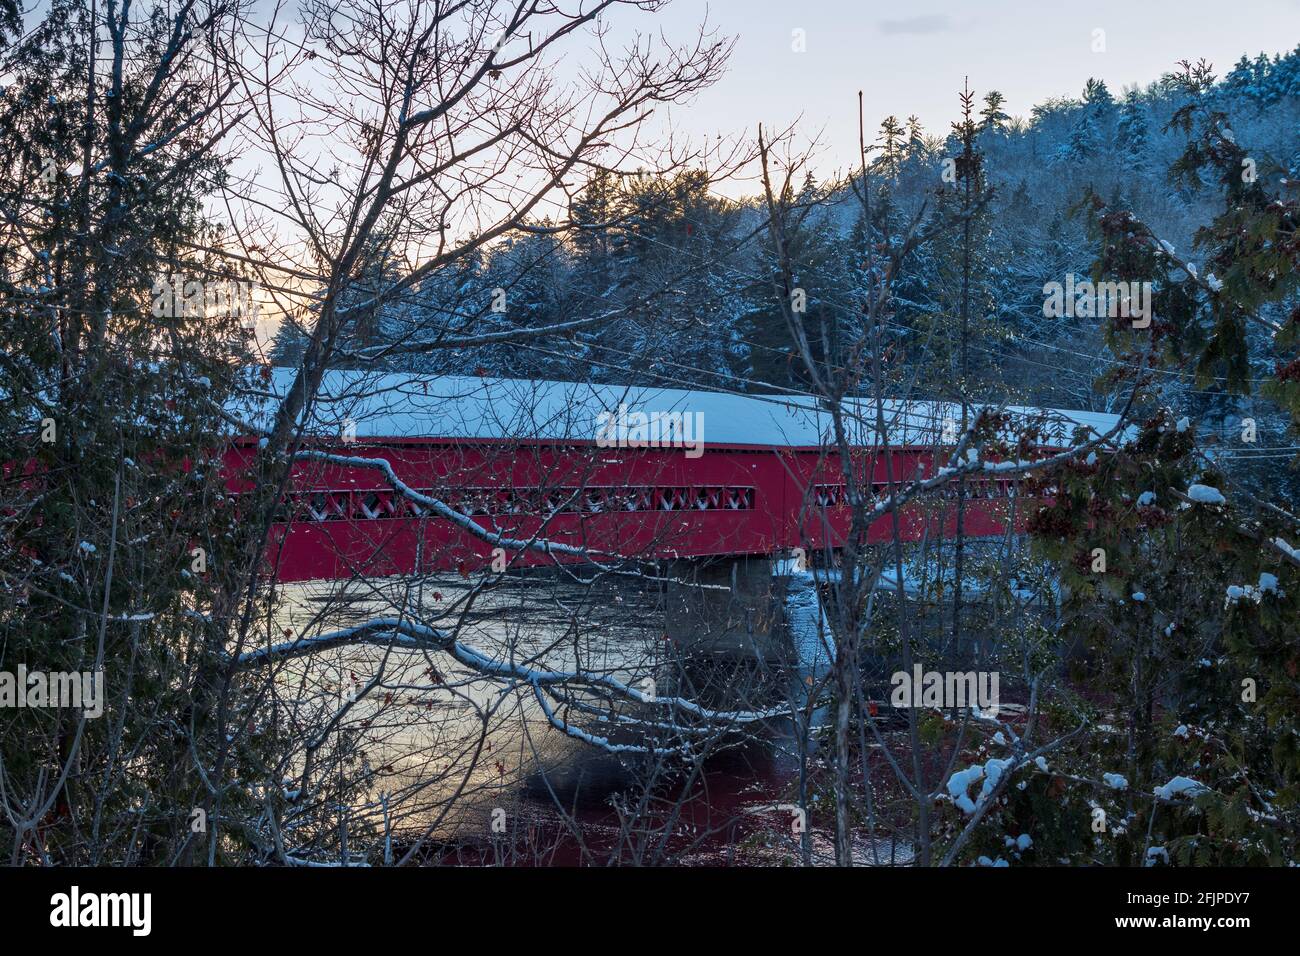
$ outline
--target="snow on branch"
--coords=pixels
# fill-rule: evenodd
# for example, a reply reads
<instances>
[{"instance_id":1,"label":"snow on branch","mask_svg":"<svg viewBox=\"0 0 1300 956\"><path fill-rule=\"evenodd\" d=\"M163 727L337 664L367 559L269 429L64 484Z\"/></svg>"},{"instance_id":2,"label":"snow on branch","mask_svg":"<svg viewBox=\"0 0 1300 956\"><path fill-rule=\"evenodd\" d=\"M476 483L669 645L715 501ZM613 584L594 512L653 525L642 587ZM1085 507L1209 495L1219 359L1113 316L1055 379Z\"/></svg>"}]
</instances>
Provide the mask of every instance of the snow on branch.
<instances>
[{"instance_id":1,"label":"snow on branch","mask_svg":"<svg viewBox=\"0 0 1300 956\"><path fill-rule=\"evenodd\" d=\"M929 478L912 480L897 491L876 502L865 519L871 521L905 504L913 498L957 478L972 474L1021 474L1053 467L1076 458L1082 454L1099 447L1126 429L1125 416L1121 415L1115 425L1104 434L1052 456L1031 461L1017 460L998 462L981 461L977 448L970 447L974 431L984 412L976 412L971 425L961 437L948 463Z\"/></svg>"},{"instance_id":2,"label":"snow on branch","mask_svg":"<svg viewBox=\"0 0 1300 956\"><path fill-rule=\"evenodd\" d=\"M1255 527L1236 521L1231 521L1232 527L1241 534L1256 541L1294 566L1300 567L1300 549L1294 548L1282 537L1269 537L1263 534ZM1193 484L1184 492L1174 488L1169 489L1171 495L1188 507L1196 505L1228 505L1228 500L1216 489L1202 484Z\"/></svg>"}]
</instances>

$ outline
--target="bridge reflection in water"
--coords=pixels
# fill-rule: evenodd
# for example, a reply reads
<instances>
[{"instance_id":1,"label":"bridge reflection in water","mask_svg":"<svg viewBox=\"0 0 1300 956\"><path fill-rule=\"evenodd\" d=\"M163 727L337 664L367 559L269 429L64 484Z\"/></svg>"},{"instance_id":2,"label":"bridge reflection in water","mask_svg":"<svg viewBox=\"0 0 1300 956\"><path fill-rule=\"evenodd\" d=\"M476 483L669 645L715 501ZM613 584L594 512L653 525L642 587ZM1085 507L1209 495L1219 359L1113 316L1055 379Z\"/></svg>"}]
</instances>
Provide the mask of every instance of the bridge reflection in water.
<instances>
[{"instance_id":1,"label":"bridge reflection in water","mask_svg":"<svg viewBox=\"0 0 1300 956\"><path fill-rule=\"evenodd\" d=\"M492 811L504 808L512 824L525 819L554 839L565 815L576 815L589 836L617 829L608 798L631 784L646 764L638 759L619 759L554 731L531 693L510 693L444 655L363 645L340 648L287 662L275 680L276 711L288 725L314 726L352 698L359 698L338 728L357 749L363 772L373 775L369 798L351 805L352 826L383 827L385 793L390 822L400 841L432 827L434 841L448 846L490 846ZM761 662L739 645L727 650L736 633L722 628L714 644L686 643L684 608L670 615L666 588L616 579L582 586L553 573L534 571L516 577L508 589L478 595L469 613L463 602L478 581L434 575L419 583L398 579L288 584L279 589L274 628L294 634L317 633L389 614L404 604L434 626L458 625L458 639L499 660L544 659L547 667L605 673L639 688L654 686L662 693L682 692L717 702L746 698L779 701L789 688L790 661L771 656ZM787 728L779 723L751 728L756 739L740 748L736 739L718 740L720 754L693 785L707 790L708 799L694 798L686 819L703 828L755 822L748 811L773 801L795 772ZM673 764L652 768L669 790L678 785ZM769 630L762 636L770 656L778 638ZM381 685L362 696L361 689L378 675ZM676 637L664 632L663 621L671 616Z\"/></svg>"}]
</instances>

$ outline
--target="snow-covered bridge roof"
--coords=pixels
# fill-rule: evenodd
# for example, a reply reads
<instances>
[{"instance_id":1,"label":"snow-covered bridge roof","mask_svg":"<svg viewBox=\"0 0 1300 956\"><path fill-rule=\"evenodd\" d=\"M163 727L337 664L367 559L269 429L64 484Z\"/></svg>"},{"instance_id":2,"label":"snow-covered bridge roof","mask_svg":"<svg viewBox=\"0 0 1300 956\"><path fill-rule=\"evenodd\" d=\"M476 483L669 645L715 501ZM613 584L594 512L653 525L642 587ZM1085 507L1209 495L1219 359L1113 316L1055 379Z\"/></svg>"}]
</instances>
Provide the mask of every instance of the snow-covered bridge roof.
<instances>
[{"instance_id":1,"label":"snow-covered bridge roof","mask_svg":"<svg viewBox=\"0 0 1300 956\"><path fill-rule=\"evenodd\" d=\"M608 425L611 411L635 422L635 414L688 415L703 428L698 436L708 445L815 447L828 443L832 418L810 396L782 394L741 394L653 387L508 379L337 370L326 373L308 433L336 435L350 419L358 439L392 438L525 439L556 441L594 441ZM960 421L959 405L926 401L890 401L885 405L890 444L927 445L941 441L945 419ZM1007 409L1017 421L1040 423L1050 444L1068 443L1078 425L1102 434L1116 426L1117 416L1092 412L1014 407ZM848 402L856 445L875 445L875 405L866 399ZM264 428L274 404L268 402L257 408L242 403L230 410L248 423ZM275 368L267 389L282 397L292 385L295 369Z\"/></svg>"}]
</instances>

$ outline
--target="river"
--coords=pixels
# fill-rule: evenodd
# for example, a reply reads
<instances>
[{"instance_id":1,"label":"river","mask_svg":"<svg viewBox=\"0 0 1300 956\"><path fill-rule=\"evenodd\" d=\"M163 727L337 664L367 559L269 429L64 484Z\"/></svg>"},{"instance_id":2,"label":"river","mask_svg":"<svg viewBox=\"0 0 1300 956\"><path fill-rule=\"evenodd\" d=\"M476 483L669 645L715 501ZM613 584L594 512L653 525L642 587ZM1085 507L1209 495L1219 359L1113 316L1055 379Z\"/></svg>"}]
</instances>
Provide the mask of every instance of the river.
<instances>
[{"instance_id":1,"label":"river","mask_svg":"<svg viewBox=\"0 0 1300 956\"><path fill-rule=\"evenodd\" d=\"M734 861L738 854L793 854L798 845L789 802L797 787L800 749L787 721L764 724L754 739L721 738L701 767L670 759L615 756L553 728L532 694L479 677L446 654L354 646L294 661L280 673L276 688L280 715L303 723L326 708L336 708L380 675L379 683L355 703L321 749L339 742L356 752L355 771L372 783L348 802L349 827L356 834L390 831L396 854L418 842L423 862L500 863L523 865ZM715 697L753 676L749 662L692 658L665 636L660 586L627 579L580 584L550 574L516 578L501 590L471 595L473 582L455 577L414 582L394 578L282 586L274 617L275 631L301 637L418 607L423 622L442 628L457 626L458 639L495 659L603 673L642 689L673 674Z\"/></svg>"}]
</instances>

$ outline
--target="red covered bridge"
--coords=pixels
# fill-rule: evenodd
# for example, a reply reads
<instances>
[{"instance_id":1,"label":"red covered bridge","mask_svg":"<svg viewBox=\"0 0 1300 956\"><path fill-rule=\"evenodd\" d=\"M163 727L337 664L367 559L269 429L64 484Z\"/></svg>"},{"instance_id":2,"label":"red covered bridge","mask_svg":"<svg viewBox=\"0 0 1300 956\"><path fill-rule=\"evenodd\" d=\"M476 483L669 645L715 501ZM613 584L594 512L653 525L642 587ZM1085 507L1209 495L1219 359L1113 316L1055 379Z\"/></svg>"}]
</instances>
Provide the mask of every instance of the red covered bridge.
<instances>
[{"instance_id":1,"label":"red covered bridge","mask_svg":"<svg viewBox=\"0 0 1300 956\"><path fill-rule=\"evenodd\" d=\"M493 561L493 534L585 549L602 561L755 555L839 545L849 527L843 479L830 436L830 417L805 396L755 395L535 381L330 372L307 428L307 447L350 458L382 460L419 498L398 492L382 469L334 460L298 461L273 534L278 578L283 581L403 574L421 570L484 571ZM873 428L874 406L852 409L858 474L871 474L876 494L894 480L930 475L947 461L958 410L950 405L912 402L889 405L887 456ZM1033 508L1012 479L969 479L965 531L974 536L1001 535ZM1044 427L1045 447L1064 445L1078 427L1104 433L1116 418L1093 413L1011 409L1012 415ZM955 512L949 492L902 509L905 537L954 532ZM236 494L249 488L241 474L256 451L256 439L240 439L226 453L228 488ZM562 561L566 557L511 548L497 554L514 566ZM433 500L473 520L485 535L439 514ZM868 541L887 541L892 523L887 515L869 528ZM281 394L291 380L289 371L276 369L271 386ZM246 420L258 421L258 409L239 408Z\"/></svg>"}]
</instances>

